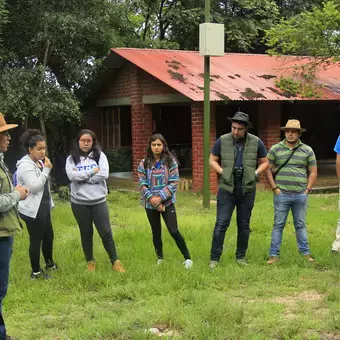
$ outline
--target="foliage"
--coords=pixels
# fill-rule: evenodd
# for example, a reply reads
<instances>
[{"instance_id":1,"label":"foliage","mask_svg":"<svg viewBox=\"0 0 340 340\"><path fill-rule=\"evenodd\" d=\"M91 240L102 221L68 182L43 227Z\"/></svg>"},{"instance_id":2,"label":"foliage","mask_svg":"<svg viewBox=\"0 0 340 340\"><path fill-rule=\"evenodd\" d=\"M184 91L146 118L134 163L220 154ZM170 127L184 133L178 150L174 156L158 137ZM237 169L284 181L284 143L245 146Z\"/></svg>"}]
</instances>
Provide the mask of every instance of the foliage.
<instances>
[{"instance_id":1,"label":"foliage","mask_svg":"<svg viewBox=\"0 0 340 340\"><path fill-rule=\"evenodd\" d=\"M339 6L336 2L330 1L325 1L322 8L314 7L312 11L302 13L288 20L282 20L279 24L267 31L265 39L270 48L269 53L276 54L285 54L302 55L326 58L334 58L334 60L338 60L340 53L340 36L339 32L340 22L340 13Z\"/></svg>"},{"instance_id":2,"label":"foliage","mask_svg":"<svg viewBox=\"0 0 340 340\"><path fill-rule=\"evenodd\" d=\"M94 231L94 252L97 262L97 272L87 273L78 228L69 204L55 200L56 207L53 211L54 242L54 257L61 270L51 273L53 279L46 281L30 281L30 266L28 254L29 238L26 228L15 239L11 265L10 286L3 307L8 333L21 339L153 339L154 336L145 334L145 330L156 324L163 324L178 331L180 339L313 339L337 337L339 324L339 274L340 256L330 254L338 214L336 210L338 195L310 195L307 216L309 242L317 262L314 266L306 263L297 250L295 232L290 215L284 232L280 263L273 268L266 265L273 221L272 193L257 193L256 201L252 216L251 231L248 254L250 266L240 267L235 262L235 252L237 229L234 217L226 235L224 251L220 266L212 273L207 267L213 227L216 211L202 209L201 197L194 194L178 193L176 206L180 229L189 247L195 266L189 271L184 270L182 257L169 233L163 228L164 260L163 266L156 266L156 258L152 244L151 232L144 209L139 207L138 196L134 192L128 193L112 191L108 200L114 238L120 259L127 269L125 274L114 273L98 233Z\"/></svg>"},{"instance_id":3,"label":"foliage","mask_svg":"<svg viewBox=\"0 0 340 340\"><path fill-rule=\"evenodd\" d=\"M290 96L300 96L303 98L320 98L322 94L322 85L315 82L315 74L317 65L311 64L300 66L296 66L293 73L293 77L282 76L278 79L275 79L275 85L283 91L285 95Z\"/></svg>"},{"instance_id":4,"label":"foliage","mask_svg":"<svg viewBox=\"0 0 340 340\"><path fill-rule=\"evenodd\" d=\"M110 172L128 172L132 171L133 166L132 165L132 152L131 148L123 147L119 148L110 150L106 150L105 153L107 157L109 165Z\"/></svg>"}]
</instances>

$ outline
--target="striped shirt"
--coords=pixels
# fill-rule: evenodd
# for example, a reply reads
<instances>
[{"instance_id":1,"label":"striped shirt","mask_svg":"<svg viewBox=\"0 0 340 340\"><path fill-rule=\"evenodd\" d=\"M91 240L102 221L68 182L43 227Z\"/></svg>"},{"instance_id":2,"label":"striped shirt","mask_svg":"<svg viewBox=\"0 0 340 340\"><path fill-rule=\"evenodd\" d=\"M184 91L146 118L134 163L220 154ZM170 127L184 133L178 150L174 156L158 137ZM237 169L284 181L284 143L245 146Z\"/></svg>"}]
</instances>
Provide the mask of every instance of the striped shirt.
<instances>
[{"instance_id":1,"label":"striped shirt","mask_svg":"<svg viewBox=\"0 0 340 340\"><path fill-rule=\"evenodd\" d=\"M297 149L289 161L278 173L275 180L276 186L280 188L281 191L285 193L301 193L306 190L307 182L307 173L309 167L317 165L314 152L311 147L303 143L299 140L298 144L293 148L297 148ZM269 162L273 165L273 169L277 168L286 161L292 151L285 143L285 139L279 143L272 146L267 155Z\"/></svg>"},{"instance_id":2,"label":"striped shirt","mask_svg":"<svg viewBox=\"0 0 340 340\"><path fill-rule=\"evenodd\" d=\"M150 209L156 209L149 201L151 197L156 196L160 196L162 199L162 203L164 206L168 206L176 202L176 192L179 179L178 163L174 160L169 168L165 163L159 162L155 164L150 168L146 169L144 167L144 158L140 163L137 170L138 171L140 191L141 193L141 201L145 208Z\"/></svg>"}]
</instances>

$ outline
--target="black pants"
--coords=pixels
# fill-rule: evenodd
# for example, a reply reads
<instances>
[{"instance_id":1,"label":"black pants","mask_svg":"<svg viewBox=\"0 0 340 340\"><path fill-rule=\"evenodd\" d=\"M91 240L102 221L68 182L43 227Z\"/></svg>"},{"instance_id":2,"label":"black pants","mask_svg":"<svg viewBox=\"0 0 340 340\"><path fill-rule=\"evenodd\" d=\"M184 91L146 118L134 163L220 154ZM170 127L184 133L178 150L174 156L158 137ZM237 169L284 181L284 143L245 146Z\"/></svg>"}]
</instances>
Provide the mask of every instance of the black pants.
<instances>
[{"instance_id":1,"label":"black pants","mask_svg":"<svg viewBox=\"0 0 340 340\"><path fill-rule=\"evenodd\" d=\"M165 212L160 212L156 210L150 209L145 209L149 222L151 226L153 237L153 242L155 249L158 258L163 258L163 251L161 233L161 221L160 216L162 215L164 221L171 236L172 236L185 259L190 259L190 255L187 246L183 237L179 232L175 207L172 203L170 206L166 207Z\"/></svg>"},{"instance_id":2,"label":"black pants","mask_svg":"<svg viewBox=\"0 0 340 340\"><path fill-rule=\"evenodd\" d=\"M111 261L113 263L118 259L112 233L109 215L109 213L106 202L105 202L93 205L83 205L71 203L72 210L75 218L76 218L80 231L82 247L87 262L91 261L95 261L93 254L93 222L102 240L105 249L108 254Z\"/></svg>"},{"instance_id":3,"label":"black pants","mask_svg":"<svg viewBox=\"0 0 340 340\"><path fill-rule=\"evenodd\" d=\"M241 259L245 257L248 246L250 229L249 225L255 198L255 192L252 192L243 194L242 192L230 193L220 188L217 195L217 213L215 226L213 236L211 251L211 260L219 261L222 253L226 230L228 229L235 206L237 209L237 229L238 227L237 239L236 258Z\"/></svg>"},{"instance_id":4,"label":"black pants","mask_svg":"<svg viewBox=\"0 0 340 340\"><path fill-rule=\"evenodd\" d=\"M32 218L22 214L20 214L21 218L25 221L29 235L30 239L29 254L32 270L34 272L38 272L41 270L40 263L40 247L42 250L43 256L46 264L52 265L54 263L53 258L53 243L54 235L51 221L50 206L49 202L41 202L36 218Z\"/></svg>"}]
</instances>

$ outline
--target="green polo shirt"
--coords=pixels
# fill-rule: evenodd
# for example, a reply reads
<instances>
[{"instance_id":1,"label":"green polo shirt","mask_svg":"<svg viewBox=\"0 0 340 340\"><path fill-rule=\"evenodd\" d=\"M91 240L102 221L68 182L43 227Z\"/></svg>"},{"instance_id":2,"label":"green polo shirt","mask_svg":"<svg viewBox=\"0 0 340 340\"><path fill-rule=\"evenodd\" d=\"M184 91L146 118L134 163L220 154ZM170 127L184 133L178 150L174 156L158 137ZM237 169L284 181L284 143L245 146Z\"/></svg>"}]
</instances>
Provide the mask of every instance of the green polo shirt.
<instances>
[{"instance_id":1,"label":"green polo shirt","mask_svg":"<svg viewBox=\"0 0 340 340\"><path fill-rule=\"evenodd\" d=\"M298 148L289 161L279 172L275 180L277 187L279 187L282 192L293 193L301 193L305 191L307 185L308 175L308 168L312 166L316 166L317 164L314 152L311 147L303 143L299 140L298 144L293 148ZM279 143L274 145L269 151L267 156L274 169L278 167L286 161L292 151L285 143L285 139Z\"/></svg>"}]
</instances>

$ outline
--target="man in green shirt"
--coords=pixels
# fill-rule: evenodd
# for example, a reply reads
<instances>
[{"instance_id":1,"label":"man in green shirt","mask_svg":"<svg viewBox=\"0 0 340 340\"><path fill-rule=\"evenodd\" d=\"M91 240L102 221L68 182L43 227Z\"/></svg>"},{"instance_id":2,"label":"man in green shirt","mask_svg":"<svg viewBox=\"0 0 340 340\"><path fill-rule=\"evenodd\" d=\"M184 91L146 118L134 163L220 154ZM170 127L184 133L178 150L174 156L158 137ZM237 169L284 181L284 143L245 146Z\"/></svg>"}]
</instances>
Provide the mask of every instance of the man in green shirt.
<instances>
[{"instance_id":1,"label":"man in green shirt","mask_svg":"<svg viewBox=\"0 0 340 340\"><path fill-rule=\"evenodd\" d=\"M21 200L26 199L28 192L27 188L20 186L13 187L11 179L11 175L3 160L4 156L3 154L7 151L11 138L8 130L15 128L18 124L7 124L1 113L0 114L0 339L9 339L10 337L6 335L6 330L2 312L2 302L6 295L8 286L10 260L12 252L13 236L21 231L19 218L17 208L17 203Z\"/></svg>"},{"instance_id":2,"label":"man in green shirt","mask_svg":"<svg viewBox=\"0 0 340 340\"><path fill-rule=\"evenodd\" d=\"M285 131L285 139L279 143L272 146L268 153L269 167L265 173L266 178L274 193L274 222L268 264L275 264L279 259L283 230L285 226L289 211L292 211L297 242L300 253L310 262L315 261L310 254L307 235L305 218L308 200L308 195L311 191L317 177L317 165L314 152L311 147L301 142L300 137L302 132L307 131L302 128L298 120L293 119L288 121L285 127L281 127L281 130ZM272 173L272 168L276 175L275 180Z\"/></svg>"}]
</instances>

